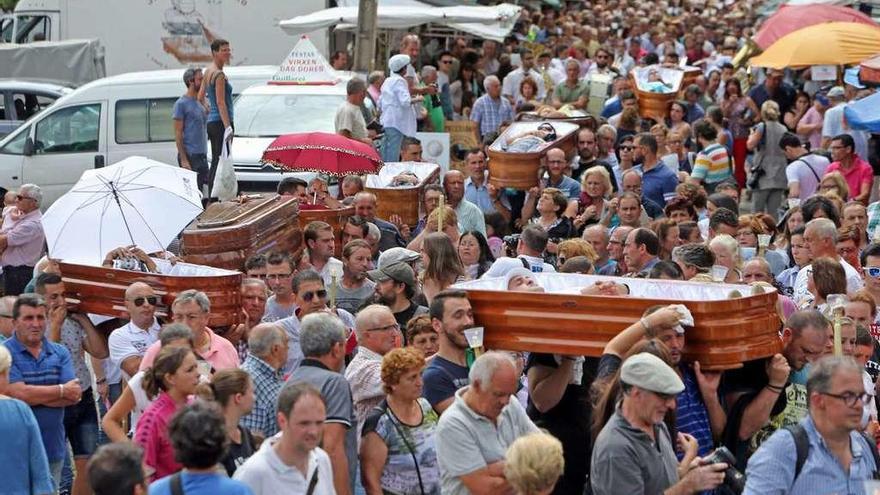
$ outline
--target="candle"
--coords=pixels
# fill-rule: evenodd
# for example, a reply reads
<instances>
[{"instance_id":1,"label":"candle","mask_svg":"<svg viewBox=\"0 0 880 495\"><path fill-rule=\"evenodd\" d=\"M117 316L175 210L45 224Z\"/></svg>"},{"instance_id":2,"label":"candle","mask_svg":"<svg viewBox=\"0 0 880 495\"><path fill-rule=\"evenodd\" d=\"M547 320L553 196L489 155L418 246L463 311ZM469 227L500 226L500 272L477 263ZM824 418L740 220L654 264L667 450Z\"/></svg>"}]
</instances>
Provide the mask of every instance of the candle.
<instances>
[{"instance_id":1,"label":"candle","mask_svg":"<svg viewBox=\"0 0 880 495\"><path fill-rule=\"evenodd\" d=\"M341 279L342 273L341 266L337 264L332 264L328 268L328 272L331 276L330 297L330 307L335 307L338 285L340 277Z\"/></svg>"},{"instance_id":2,"label":"candle","mask_svg":"<svg viewBox=\"0 0 880 495\"><path fill-rule=\"evenodd\" d=\"M844 315L845 310L846 298L846 294L829 294L827 300L827 305L833 318L833 348L835 356L842 356L841 320Z\"/></svg>"}]
</instances>

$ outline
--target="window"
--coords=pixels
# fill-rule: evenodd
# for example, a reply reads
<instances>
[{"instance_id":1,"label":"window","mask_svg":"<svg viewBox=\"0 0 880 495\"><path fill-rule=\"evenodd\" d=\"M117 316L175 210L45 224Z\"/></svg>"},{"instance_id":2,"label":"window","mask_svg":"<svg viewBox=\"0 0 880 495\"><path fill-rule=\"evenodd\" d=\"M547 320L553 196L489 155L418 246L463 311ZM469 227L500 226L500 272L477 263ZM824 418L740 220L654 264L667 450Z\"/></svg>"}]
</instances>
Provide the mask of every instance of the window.
<instances>
[{"instance_id":1,"label":"window","mask_svg":"<svg viewBox=\"0 0 880 495\"><path fill-rule=\"evenodd\" d=\"M25 127L23 126L18 129L18 133L14 137L10 138L2 148L0 148L0 154L18 155L22 155L24 151L24 146L27 138L30 134L30 126Z\"/></svg>"},{"instance_id":2,"label":"window","mask_svg":"<svg viewBox=\"0 0 880 495\"><path fill-rule=\"evenodd\" d=\"M335 133L335 113L340 104L345 101L345 95L314 95L310 94L294 95L251 95L240 96L234 103L234 113L236 126L235 135L242 137L275 137L289 133L318 131Z\"/></svg>"},{"instance_id":3,"label":"window","mask_svg":"<svg viewBox=\"0 0 880 495\"><path fill-rule=\"evenodd\" d=\"M51 24L49 16L44 15L18 16L18 28L15 35L16 43L27 43L37 41L45 41L50 40L50 28Z\"/></svg>"},{"instance_id":4,"label":"window","mask_svg":"<svg viewBox=\"0 0 880 495\"><path fill-rule=\"evenodd\" d=\"M10 16L8 17L0 18L0 42L7 43L11 43L13 39L14 18Z\"/></svg>"},{"instance_id":5,"label":"window","mask_svg":"<svg viewBox=\"0 0 880 495\"><path fill-rule=\"evenodd\" d=\"M52 105L58 97L54 95L33 93L13 93L13 100L16 110L17 120L26 120L42 110Z\"/></svg>"},{"instance_id":6,"label":"window","mask_svg":"<svg viewBox=\"0 0 880 495\"><path fill-rule=\"evenodd\" d=\"M172 113L175 98L158 99L121 100L116 103L115 130L115 141L120 144L173 141L175 137L173 124Z\"/></svg>"},{"instance_id":7,"label":"window","mask_svg":"<svg viewBox=\"0 0 880 495\"><path fill-rule=\"evenodd\" d=\"M100 117L101 105L97 103L63 108L51 114L36 124L34 147L34 152L39 154L77 152L94 152L98 151L100 125Z\"/></svg>"}]
</instances>

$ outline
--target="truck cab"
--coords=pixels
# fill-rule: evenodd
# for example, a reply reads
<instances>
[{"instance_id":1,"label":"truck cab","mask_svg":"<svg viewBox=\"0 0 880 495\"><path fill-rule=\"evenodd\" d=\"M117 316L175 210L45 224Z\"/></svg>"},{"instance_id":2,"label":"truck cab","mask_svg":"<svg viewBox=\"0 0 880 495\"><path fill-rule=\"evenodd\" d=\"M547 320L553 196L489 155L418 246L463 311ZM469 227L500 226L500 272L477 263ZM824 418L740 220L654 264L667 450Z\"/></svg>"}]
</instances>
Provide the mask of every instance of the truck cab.
<instances>
[{"instance_id":1,"label":"truck cab","mask_svg":"<svg viewBox=\"0 0 880 495\"><path fill-rule=\"evenodd\" d=\"M0 42L15 43L27 43L37 41L54 41L64 39L65 35L62 14L62 2L68 3L64 0L20 0L16 6L13 14L4 16L0 20Z\"/></svg>"}]
</instances>

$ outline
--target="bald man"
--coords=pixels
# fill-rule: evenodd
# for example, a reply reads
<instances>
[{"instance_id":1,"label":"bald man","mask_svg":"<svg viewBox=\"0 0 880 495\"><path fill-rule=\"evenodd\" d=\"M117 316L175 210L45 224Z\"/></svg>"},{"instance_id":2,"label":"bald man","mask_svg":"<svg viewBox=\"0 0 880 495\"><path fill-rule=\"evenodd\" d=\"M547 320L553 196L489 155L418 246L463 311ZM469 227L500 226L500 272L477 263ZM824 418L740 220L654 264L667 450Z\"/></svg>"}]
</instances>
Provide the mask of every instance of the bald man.
<instances>
[{"instance_id":1,"label":"bald man","mask_svg":"<svg viewBox=\"0 0 880 495\"><path fill-rule=\"evenodd\" d=\"M355 412L358 424L358 439L360 436L360 429L370 410L381 403L385 396L381 374L381 365L383 356L400 345L402 338L399 325L390 309L386 306L375 304L366 307L358 313L355 323L358 341L358 352L345 371L345 377L351 386Z\"/></svg>"},{"instance_id":2,"label":"bald man","mask_svg":"<svg viewBox=\"0 0 880 495\"><path fill-rule=\"evenodd\" d=\"M145 283L135 282L128 287L125 292L125 306L130 318L129 323L112 331L109 337L109 348L111 365L107 371L107 379L109 384L119 383L120 378L129 379L138 371L141 360L148 347L159 339L160 326L155 317L156 308L160 301L152 287ZM118 374L122 370L122 377Z\"/></svg>"}]
</instances>

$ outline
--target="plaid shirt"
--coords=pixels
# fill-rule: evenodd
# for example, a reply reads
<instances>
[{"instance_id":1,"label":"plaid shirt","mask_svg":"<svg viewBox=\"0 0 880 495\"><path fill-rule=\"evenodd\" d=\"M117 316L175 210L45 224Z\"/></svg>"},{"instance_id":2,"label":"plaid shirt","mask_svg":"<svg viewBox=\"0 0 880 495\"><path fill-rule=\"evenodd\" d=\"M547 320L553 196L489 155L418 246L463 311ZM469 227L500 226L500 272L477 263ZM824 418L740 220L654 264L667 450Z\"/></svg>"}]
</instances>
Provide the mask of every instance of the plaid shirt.
<instances>
[{"instance_id":1,"label":"plaid shirt","mask_svg":"<svg viewBox=\"0 0 880 495\"><path fill-rule=\"evenodd\" d=\"M253 409L251 413L241 418L240 425L254 432L258 432L266 438L273 436L278 430L276 415L276 404L281 389L284 384L283 378L279 370L275 370L267 363L251 353L240 367L251 376L254 385L255 401Z\"/></svg>"},{"instance_id":2,"label":"plaid shirt","mask_svg":"<svg viewBox=\"0 0 880 495\"><path fill-rule=\"evenodd\" d=\"M880 201L869 204L867 208L868 221L867 230L867 234L869 241L873 242L876 228L880 225Z\"/></svg>"},{"instance_id":3,"label":"plaid shirt","mask_svg":"<svg viewBox=\"0 0 880 495\"><path fill-rule=\"evenodd\" d=\"M512 122L514 118L514 114L512 106L506 98L502 96L497 102L487 94L477 99L471 112L470 120L478 123L481 138L488 134L497 131L502 123L507 122Z\"/></svg>"}]
</instances>

